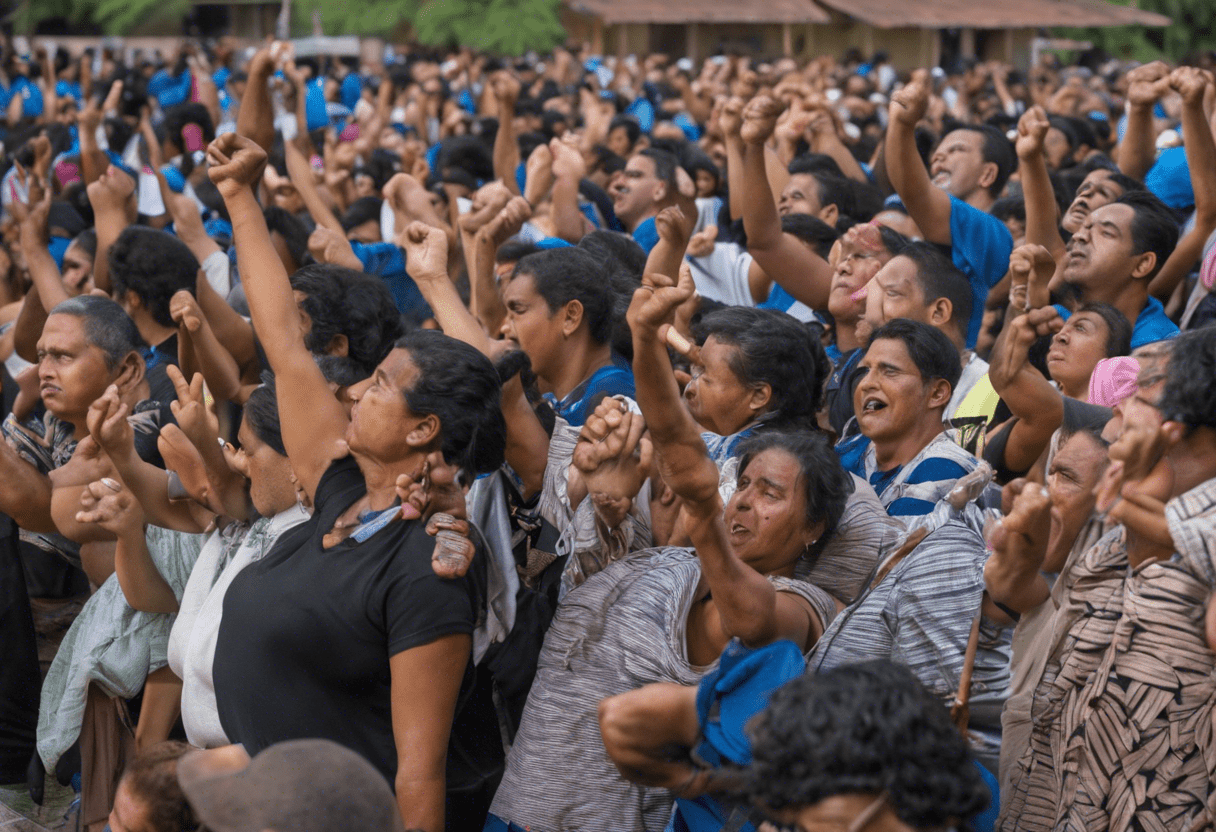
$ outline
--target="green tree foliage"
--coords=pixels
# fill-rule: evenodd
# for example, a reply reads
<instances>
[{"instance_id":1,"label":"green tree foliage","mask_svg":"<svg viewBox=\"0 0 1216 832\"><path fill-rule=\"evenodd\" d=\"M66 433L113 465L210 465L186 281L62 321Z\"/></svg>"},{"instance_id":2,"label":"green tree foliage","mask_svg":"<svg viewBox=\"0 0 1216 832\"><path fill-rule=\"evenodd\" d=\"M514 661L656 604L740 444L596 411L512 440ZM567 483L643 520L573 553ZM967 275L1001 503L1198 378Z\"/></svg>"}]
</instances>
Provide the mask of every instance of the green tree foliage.
<instances>
[{"instance_id":1,"label":"green tree foliage","mask_svg":"<svg viewBox=\"0 0 1216 832\"><path fill-rule=\"evenodd\" d=\"M1211 0L1139 0L1130 4L1143 10L1160 13L1171 18L1171 25L1163 28L1123 27L1100 29L1063 29L1058 31L1061 36L1089 40L1116 58L1146 61L1161 58L1175 62L1198 50L1216 50L1216 29L1212 25L1214 10ZM1128 0L1110 0L1120 5L1129 5Z\"/></svg>"},{"instance_id":2,"label":"green tree foliage","mask_svg":"<svg viewBox=\"0 0 1216 832\"><path fill-rule=\"evenodd\" d=\"M531 50L545 52L560 44L566 35L558 16L558 0L430 0L418 10L414 23L416 37L422 43L438 46L467 46L477 50L508 56L519 56Z\"/></svg>"},{"instance_id":3,"label":"green tree foliage","mask_svg":"<svg viewBox=\"0 0 1216 832\"><path fill-rule=\"evenodd\" d=\"M97 23L107 34L124 34L149 19L184 15L189 10L190 0L28 0L18 9L15 31L32 31L39 21L60 16L77 23L88 22Z\"/></svg>"},{"instance_id":4,"label":"green tree foliage","mask_svg":"<svg viewBox=\"0 0 1216 832\"><path fill-rule=\"evenodd\" d=\"M376 35L393 36L401 32L412 22L418 11L419 0L293 0L292 10L295 23L293 30L297 35L312 32L312 14L315 10L320 12L324 32L329 35Z\"/></svg>"}]
</instances>

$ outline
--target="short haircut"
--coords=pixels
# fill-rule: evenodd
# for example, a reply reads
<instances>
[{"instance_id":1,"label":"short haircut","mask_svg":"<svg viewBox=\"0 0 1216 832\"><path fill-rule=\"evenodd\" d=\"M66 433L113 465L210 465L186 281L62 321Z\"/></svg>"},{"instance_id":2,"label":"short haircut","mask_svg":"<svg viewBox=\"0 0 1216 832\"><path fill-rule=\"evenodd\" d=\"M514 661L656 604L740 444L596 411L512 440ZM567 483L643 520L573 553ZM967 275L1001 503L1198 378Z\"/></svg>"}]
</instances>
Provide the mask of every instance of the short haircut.
<instances>
[{"instance_id":1,"label":"short haircut","mask_svg":"<svg viewBox=\"0 0 1216 832\"><path fill-rule=\"evenodd\" d=\"M397 341L395 347L407 350L419 374L413 385L404 395L410 410L417 415L435 415L439 418L441 449L445 460L469 474L489 473L503 465L506 440L506 429L501 406L501 383L493 364L474 347L436 331L417 329Z\"/></svg>"},{"instance_id":2,"label":"short haircut","mask_svg":"<svg viewBox=\"0 0 1216 832\"><path fill-rule=\"evenodd\" d=\"M677 192L676 170L679 166L678 158L670 152L656 148L646 148L637 154L653 160L656 178L668 185L668 196L674 196Z\"/></svg>"},{"instance_id":3,"label":"short haircut","mask_svg":"<svg viewBox=\"0 0 1216 832\"><path fill-rule=\"evenodd\" d=\"M751 460L765 451L773 449L783 450L798 461L805 496L807 525L811 526L822 523L825 529L815 544L814 551L819 552L827 543L842 517L848 500L854 489L852 478L844 469L828 438L822 432L802 430L764 430L743 441L739 449L738 473L742 476Z\"/></svg>"},{"instance_id":4,"label":"short haircut","mask_svg":"<svg viewBox=\"0 0 1216 832\"><path fill-rule=\"evenodd\" d=\"M243 407L243 416L257 438L281 456L287 457L287 453L283 442L273 376L269 376L264 383L253 390Z\"/></svg>"},{"instance_id":5,"label":"short haircut","mask_svg":"<svg viewBox=\"0 0 1216 832\"><path fill-rule=\"evenodd\" d=\"M931 325L909 319L899 318L886 323L872 334L869 345L880 339L899 340L904 343L910 357L926 384L935 379L945 379L953 390L961 375L961 359L957 348L944 333Z\"/></svg>"},{"instance_id":6,"label":"short haircut","mask_svg":"<svg viewBox=\"0 0 1216 832\"><path fill-rule=\"evenodd\" d=\"M71 244L79 247L91 258L95 257L97 244L97 236L95 228L86 228L74 237Z\"/></svg>"},{"instance_id":7,"label":"short haircut","mask_svg":"<svg viewBox=\"0 0 1216 832\"><path fill-rule=\"evenodd\" d=\"M846 794L885 794L894 814L912 829L947 828L966 821L985 808L991 798L970 752L942 701L929 693L907 667L885 658L798 676L776 691L763 711L748 724L752 756L747 788L753 801L771 811L809 807L831 797Z\"/></svg>"},{"instance_id":8,"label":"short haircut","mask_svg":"<svg viewBox=\"0 0 1216 832\"><path fill-rule=\"evenodd\" d=\"M342 215L340 223L344 231L348 233L353 229L368 222L374 221L379 225L381 214L382 199L374 196L367 196L355 200Z\"/></svg>"},{"instance_id":9,"label":"short haircut","mask_svg":"<svg viewBox=\"0 0 1216 832\"><path fill-rule=\"evenodd\" d=\"M108 254L109 275L114 296L119 299L128 291L133 291L157 323L165 327L177 327L169 311L172 296L183 289L194 295L200 263L187 245L177 237L166 232L135 224L125 229L111 247Z\"/></svg>"},{"instance_id":10,"label":"short haircut","mask_svg":"<svg viewBox=\"0 0 1216 832\"><path fill-rule=\"evenodd\" d=\"M1017 159L1014 146L1000 130L989 125L955 124L949 132L956 130L965 130L979 133L983 138L981 149L982 158L985 163L994 163L997 167L997 176L987 190L994 199L1002 192L1010 176L1017 166Z\"/></svg>"},{"instance_id":11,"label":"short haircut","mask_svg":"<svg viewBox=\"0 0 1216 832\"><path fill-rule=\"evenodd\" d=\"M135 324L119 304L108 298L85 294L63 301L50 310L49 315L61 314L74 316L83 320L85 341L103 352L107 369L112 372L133 351L138 352L143 345L143 341Z\"/></svg>"},{"instance_id":12,"label":"short haircut","mask_svg":"<svg viewBox=\"0 0 1216 832\"><path fill-rule=\"evenodd\" d=\"M817 253L826 260L829 255L833 245L840 236L836 229L818 218L807 214L788 214L781 218L781 224L782 232L790 234L807 244Z\"/></svg>"},{"instance_id":13,"label":"short haircut","mask_svg":"<svg viewBox=\"0 0 1216 832\"><path fill-rule=\"evenodd\" d=\"M628 138L630 148L632 148L640 138L641 132L640 124L634 117L626 115L617 115L610 121L608 133L618 128L624 129Z\"/></svg>"},{"instance_id":14,"label":"short haircut","mask_svg":"<svg viewBox=\"0 0 1216 832\"><path fill-rule=\"evenodd\" d=\"M1165 387L1158 406L1166 419L1179 422L1190 428L1216 428L1216 384L1212 383L1216 375L1216 327L1208 326L1179 336L1173 340L1167 365Z\"/></svg>"},{"instance_id":15,"label":"short haircut","mask_svg":"<svg viewBox=\"0 0 1216 832\"><path fill-rule=\"evenodd\" d=\"M815 428L815 416L822 401L823 387L832 369L821 343L811 330L784 312L757 308L728 306L706 314L693 326L693 335L698 344L703 344L710 336L735 349L728 362L731 370L743 386L751 387L767 383L772 389L771 409L767 424L773 427Z\"/></svg>"},{"instance_id":16,"label":"short haircut","mask_svg":"<svg viewBox=\"0 0 1216 832\"><path fill-rule=\"evenodd\" d=\"M146 806L148 828L154 832L191 832L201 826L177 780L177 762L187 753L194 750L188 743L169 740L154 745L138 754L127 763L121 782L125 782L128 789Z\"/></svg>"},{"instance_id":17,"label":"short haircut","mask_svg":"<svg viewBox=\"0 0 1216 832\"><path fill-rule=\"evenodd\" d=\"M808 174L816 177L820 174L843 178L844 174L836 160L827 154L808 152L794 157L787 167L788 173L792 175L799 174Z\"/></svg>"},{"instance_id":18,"label":"short haircut","mask_svg":"<svg viewBox=\"0 0 1216 832\"><path fill-rule=\"evenodd\" d=\"M350 269L330 264L312 264L299 270L289 278L291 287L306 296L299 305L311 319L311 330L305 337L305 344L312 353L325 353L335 336L342 335L347 339L349 357L369 375L391 350L394 343L404 332L404 325L390 293L381 280Z\"/></svg>"},{"instance_id":19,"label":"short haircut","mask_svg":"<svg viewBox=\"0 0 1216 832\"><path fill-rule=\"evenodd\" d=\"M1133 332L1133 327L1124 314L1112 305L1099 302L1093 302L1084 304L1076 310L1077 313L1088 312L1095 314L1102 318L1107 328L1108 332L1106 347L1106 357L1127 356L1131 351L1131 340Z\"/></svg>"},{"instance_id":20,"label":"short haircut","mask_svg":"<svg viewBox=\"0 0 1216 832\"><path fill-rule=\"evenodd\" d=\"M1151 278L1158 273L1174 250L1179 240L1179 227L1173 212L1157 197L1147 190L1126 192L1113 203L1130 206L1134 212L1131 228L1133 251L1137 255L1149 252L1157 254L1153 271L1146 277Z\"/></svg>"},{"instance_id":21,"label":"short haircut","mask_svg":"<svg viewBox=\"0 0 1216 832\"><path fill-rule=\"evenodd\" d=\"M531 276L536 292L541 295L552 314L574 300L578 300L583 308L583 317L593 341L600 344L609 341L614 321L613 310L616 294L600 262L593 256L578 248L567 247L553 250L545 250L526 256L516 264L513 280L522 274Z\"/></svg>"},{"instance_id":22,"label":"short haircut","mask_svg":"<svg viewBox=\"0 0 1216 832\"><path fill-rule=\"evenodd\" d=\"M967 278L940 249L931 243L919 241L910 243L899 252L899 256L906 257L917 266L917 279L924 295L926 306L941 298L949 300L952 307L952 321L959 333L965 336L968 331L974 300L974 293Z\"/></svg>"}]
</instances>

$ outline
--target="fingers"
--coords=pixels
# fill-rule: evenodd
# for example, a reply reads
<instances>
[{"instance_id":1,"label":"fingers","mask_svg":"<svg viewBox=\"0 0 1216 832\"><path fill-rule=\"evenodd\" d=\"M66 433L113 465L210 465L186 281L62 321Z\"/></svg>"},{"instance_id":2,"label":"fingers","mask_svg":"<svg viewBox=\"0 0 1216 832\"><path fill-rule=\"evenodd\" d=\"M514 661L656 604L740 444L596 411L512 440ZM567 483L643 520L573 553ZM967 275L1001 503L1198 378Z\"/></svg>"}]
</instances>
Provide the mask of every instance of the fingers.
<instances>
[{"instance_id":1,"label":"fingers","mask_svg":"<svg viewBox=\"0 0 1216 832\"><path fill-rule=\"evenodd\" d=\"M194 401L192 386L186 382L185 378L180 369L175 365L170 363L166 365L166 373L175 388L176 397L179 404L189 403Z\"/></svg>"}]
</instances>

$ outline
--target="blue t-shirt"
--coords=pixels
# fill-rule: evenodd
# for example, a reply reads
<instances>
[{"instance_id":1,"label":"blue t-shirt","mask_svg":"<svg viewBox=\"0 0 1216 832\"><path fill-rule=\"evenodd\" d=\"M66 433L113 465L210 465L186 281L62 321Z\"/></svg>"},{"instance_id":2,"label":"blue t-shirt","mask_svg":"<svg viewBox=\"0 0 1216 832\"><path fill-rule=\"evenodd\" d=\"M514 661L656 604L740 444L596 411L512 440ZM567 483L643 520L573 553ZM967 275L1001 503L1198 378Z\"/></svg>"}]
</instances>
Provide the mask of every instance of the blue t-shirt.
<instances>
[{"instance_id":1,"label":"blue t-shirt","mask_svg":"<svg viewBox=\"0 0 1216 832\"><path fill-rule=\"evenodd\" d=\"M572 426L581 427L587 418L593 411L593 404L602 396L624 395L630 398L636 398L634 379L630 366L622 357L614 355L611 363L600 368L568 394L559 402L553 394L547 392L544 397L554 409L556 413Z\"/></svg>"},{"instance_id":2,"label":"blue t-shirt","mask_svg":"<svg viewBox=\"0 0 1216 832\"><path fill-rule=\"evenodd\" d=\"M431 316L432 312L412 278L407 275L404 253L397 245L385 242L369 244L351 241L352 249L361 262L365 273L380 276L388 288L399 311L413 323L420 323Z\"/></svg>"},{"instance_id":3,"label":"blue t-shirt","mask_svg":"<svg viewBox=\"0 0 1216 832\"><path fill-rule=\"evenodd\" d=\"M1156 298L1150 297L1134 323L1130 347L1134 350L1145 345L1172 338L1178 335L1180 330L1165 314L1163 305ZM1073 314L1066 307L1057 304L1053 307L1059 312L1062 319L1066 320Z\"/></svg>"},{"instance_id":4,"label":"blue t-shirt","mask_svg":"<svg viewBox=\"0 0 1216 832\"><path fill-rule=\"evenodd\" d=\"M1145 176L1144 183L1148 190L1158 197L1169 207L1176 210L1187 209L1194 205L1194 192L1184 146L1163 149L1154 164Z\"/></svg>"},{"instance_id":5,"label":"blue t-shirt","mask_svg":"<svg viewBox=\"0 0 1216 832\"><path fill-rule=\"evenodd\" d=\"M192 77L188 70L177 76L171 75L168 70L160 70L149 80L147 90L148 94L156 98L163 110L190 100L192 85Z\"/></svg>"},{"instance_id":6,"label":"blue t-shirt","mask_svg":"<svg viewBox=\"0 0 1216 832\"><path fill-rule=\"evenodd\" d=\"M954 264L967 276L973 292L973 303L967 333L967 347L974 347L981 328L985 302L989 290L1005 276L1009 267L1009 259L1013 249L1013 240L1008 228L1000 220L950 195L951 205L950 229L951 235L951 254Z\"/></svg>"},{"instance_id":7,"label":"blue t-shirt","mask_svg":"<svg viewBox=\"0 0 1216 832\"><path fill-rule=\"evenodd\" d=\"M650 217L639 224L632 234L633 238L642 248L648 255L660 239L654 217Z\"/></svg>"}]
</instances>

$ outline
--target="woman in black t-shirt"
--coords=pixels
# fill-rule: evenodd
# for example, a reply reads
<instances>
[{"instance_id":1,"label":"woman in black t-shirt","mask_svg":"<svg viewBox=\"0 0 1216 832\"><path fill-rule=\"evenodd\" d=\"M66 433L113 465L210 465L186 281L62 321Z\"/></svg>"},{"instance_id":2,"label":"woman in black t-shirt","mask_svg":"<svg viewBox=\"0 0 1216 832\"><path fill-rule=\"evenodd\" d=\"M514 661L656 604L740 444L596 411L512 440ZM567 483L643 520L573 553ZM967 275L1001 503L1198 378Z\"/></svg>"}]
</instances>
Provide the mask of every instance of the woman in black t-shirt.
<instances>
[{"instance_id":1,"label":"woman in black t-shirt","mask_svg":"<svg viewBox=\"0 0 1216 832\"><path fill-rule=\"evenodd\" d=\"M438 832L444 827L444 765L455 705L470 653L473 611L464 580L440 580L431 566L434 544L412 510L398 505L398 493L434 452L465 473L489 472L502 464L505 438L498 379L490 362L475 349L438 333L420 330L401 339L368 380L349 389L354 406L349 416L331 393L305 345L299 311L252 189L265 167L266 153L250 140L228 133L209 147L210 175L227 203L250 312L276 379L284 445L297 477L316 507L313 519L284 535L265 558L244 570L227 591L214 668L217 703L225 733L254 753L273 742L296 737L327 737L362 753L394 783L406 827Z\"/></svg>"}]
</instances>

